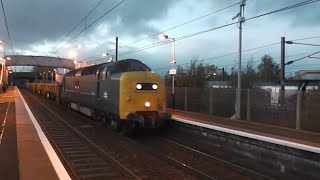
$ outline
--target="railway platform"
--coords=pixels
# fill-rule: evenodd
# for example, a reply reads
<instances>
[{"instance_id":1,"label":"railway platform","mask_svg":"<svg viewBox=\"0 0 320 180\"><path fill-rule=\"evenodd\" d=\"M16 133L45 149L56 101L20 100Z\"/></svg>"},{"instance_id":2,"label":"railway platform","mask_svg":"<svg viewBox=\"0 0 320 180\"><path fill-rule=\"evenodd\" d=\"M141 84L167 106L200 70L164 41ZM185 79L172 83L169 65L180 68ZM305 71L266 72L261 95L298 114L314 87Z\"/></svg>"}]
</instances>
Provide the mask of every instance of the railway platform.
<instances>
[{"instance_id":1,"label":"railway platform","mask_svg":"<svg viewBox=\"0 0 320 180\"><path fill-rule=\"evenodd\" d=\"M218 152L222 151L227 154L232 154L229 160L232 161L237 157L239 164L252 168L264 169L266 174L273 174L276 179L319 179L320 161L320 134L299 130L267 125L241 120L231 120L226 118L216 117L195 113L187 112L176 110L170 110L172 115L173 125L177 128L174 130L188 134L192 134L196 140L206 139L206 143L210 144L212 151Z\"/></svg>"},{"instance_id":2,"label":"railway platform","mask_svg":"<svg viewBox=\"0 0 320 180\"><path fill-rule=\"evenodd\" d=\"M211 116L198 113L189 112L177 110L170 109L170 114L171 113L174 120L184 123L202 127L236 135L244 137L281 145L286 146L297 149L308 151L315 153L320 154L320 133L317 133L300 130L293 129L276 126L262 124L260 123L251 122L244 120L231 120L227 118Z\"/></svg>"},{"instance_id":3,"label":"railway platform","mask_svg":"<svg viewBox=\"0 0 320 180\"><path fill-rule=\"evenodd\" d=\"M302 177L320 177L316 174L320 168L320 134L298 130L266 125L245 121L239 121L182 111L169 109L174 121L184 124L191 130L193 125L196 129L207 129L200 134L216 134L220 138L203 138L212 143L219 150L227 150L241 158L248 160L252 158L251 162L255 162L255 166L271 163L270 172L280 171L280 173L298 175ZM39 125L34 114L32 112L21 95L19 89L10 87L6 93L0 95L0 132L0 179L16 179L29 180L46 179L50 180L63 179L71 179L69 175ZM298 170L304 167L308 167L310 176L306 176L305 171ZM236 140L233 143L230 139ZM296 173L294 168L298 169Z\"/></svg>"},{"instance_id":4,"label":"railway platform","mask_svg":"<svg viewBox=\"0 0 320 180\"><path fill-rule=\"evenodd\" d=\"M4 179L39 180L45 179L48 180L67 179L71 179L48 140L44 134L27 104L16 87L10 87L6 92L0 95L0 122L1 126L0 143L0 179Z\"/></svg>"}]
</instances>

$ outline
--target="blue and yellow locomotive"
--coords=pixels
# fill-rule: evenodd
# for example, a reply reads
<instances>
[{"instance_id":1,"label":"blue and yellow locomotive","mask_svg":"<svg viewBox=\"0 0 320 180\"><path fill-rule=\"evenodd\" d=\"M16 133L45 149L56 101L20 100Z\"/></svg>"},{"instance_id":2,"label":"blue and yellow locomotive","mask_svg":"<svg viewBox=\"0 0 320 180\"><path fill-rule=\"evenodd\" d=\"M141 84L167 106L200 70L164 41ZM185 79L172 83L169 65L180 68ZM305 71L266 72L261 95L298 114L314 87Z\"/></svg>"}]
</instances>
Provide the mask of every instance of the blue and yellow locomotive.
<instances>
[{"instance_id":1,"label":"blue and yellow locomotive","mask_svg":"<svg viewBox=\"0 0 320 180\"><path fill-rule=\"evenodd\" d=\"M64 77L60 87L60 101L75 110L92 117L96 120L108 125L117 130L124 129L130 129L139 127L148 128L155 128L163 126L169 117L166 106L165 87L164 82L159 75L155 74L150 68L140 61L133 59L128 59L119 61L101 64L83 68L77 69L67 73Z\"/></svg>"}]
</instances>

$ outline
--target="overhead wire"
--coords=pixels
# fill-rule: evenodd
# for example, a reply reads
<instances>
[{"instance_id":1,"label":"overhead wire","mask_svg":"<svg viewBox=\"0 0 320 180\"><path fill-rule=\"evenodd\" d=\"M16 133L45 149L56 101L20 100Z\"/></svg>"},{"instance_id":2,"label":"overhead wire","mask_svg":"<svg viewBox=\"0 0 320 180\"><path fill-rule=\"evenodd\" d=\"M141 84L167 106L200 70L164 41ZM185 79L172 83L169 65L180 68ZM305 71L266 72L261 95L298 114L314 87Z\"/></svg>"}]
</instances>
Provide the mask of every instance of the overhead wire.
<instances>
[{"instance_id":1,"label":"overhead wire","mask_svg":"<svg viewBox=\"0 0 320 180\"><path fill-rule=\"evenodd\" d=\"M274 42L276 43L271 43L269 44L256 47L244 50L241 52L247 52L255 50L261 49L272 46L277 45L278 45L282 42ZM217 56L203 59L201 62L207 61L215 59L219 59L224 57L233 56L231 55L236 55L239 53L237 52L232 52L234 53L229 53L222 55ZM296 41L309 39L313 39L320 38L320 36L311 36L313 37L308 37L296 39L292 39L291 41ZM165 66L167 67L163 67L155 69L156 70L168 68L170 66ZM181 66L189 64L189 62L187 63L177 64ZM297 56L299 55L294 55L290 56L285 56L288 57L292 57ZM308 54L310 53L302 53L304 54L299 54L301 55ZM234 65L232 64L227 64L230 65ZM310 56L309 54L308 56Z\"/></svg>"},{"instance_id":2,"label":"overhead wire","mask_svg":"<svg viewBox=\"0 0 320 180\"><path fill-rule=\"evenodd\" d=\"M277 45L278 45L282 42L276 42L272 43L256 47L244 50L241 52L247 52L255 50L261 49L272 46ZM226 54L213 57L203 59L202 62L211 60L215 59L219 59L223 57L226 57L238 54L238 52L231 52L233 53L228 53ZM304 40L315 39L320 38L320 36L310 36L312 37L308 37L295 39L289 40L292 41L297 41ZM105 58L100 58L95 60L89 61L86 62L95 62L103 60L105 60ZM167 67L163 67L155 69L156 70L168 68L170 66L165 66ZM181 65L186 65L190 63L181 63L183 64L178 64ZM285 56L288 57L294 57L292 56ZM306 54L305 52L303 55ZM231 65L233 64L228 64ZM296 54L295 56L297 56Z\"/></svg>"},{"instance_id":3,"label":"overhead wire","mask_svg":"<svg viewBox=\"0 0 320 180\"><path fill-rule=\"evenodd\" d=\"M292 40L290 41L298 41L307 40L311 39L320 38L320 36L315 36L311 37L303 38Z\"/></svg>"},{"instance_id":4,"label":"overhead wire","mask_svg":"<svg viewBox=\"0 0 320 180\"><path fill-rule=\"evenodd\" d=\"M264 48L276 45L278 45L282 42L274 42L276 43L271 43L269 44L256 47L244 50L241 52L247 52ZM207 61L215 59L219 59L223 57L226 57L238 54L238 52L232 52L234 53L230 53L218 56L207 58L200 61L202 62ZM299 41L304 40L315 39L320 38L320 36L310 36L312 37L308 37L295 39L289 40L292 41ZM154 71L160 70L162 69L166 69L170 66L167 66L163 67L154 69ZM288 56L285 57L292 57L307 54L310 54L308 53L303 53L303 54ZM178 64L181 66L186 65L190 64L188 63L190 62L186 63ZM104 59L106 58L100 58L96 60L93 61L95 61L106 60ZM90 62L94 62L92 61L87 61ZM232 65L234 64L230 64L228 65ZM256 61L255 61L253 62L258 62ZM311 55L307 55L309 56Z\"/></svg>"},{"instance_id":5,"label":"overhead wire","mask_svg":"<svg viewBox=\"0 0 320 180\"><path fill-rule=\"evenodd\" d=\"M320 1L320 0L309 0L307 1L301 2L293 5L282 8L255 16L254 16L247 19L245 20L248 21L265 16L284 11L302 6ZM226 27L236 24L238 23L236 22L232 23L231 23L216 27L201 31L193 33L183 36L176 38L175 37L175 41L178 41L192 37L209 32L220 29ZM119 54L119 56L125 55L141 51L145 50L159 46L166 44L171 43L171 41L166 41L164 42L160 42L155 44L149 45L142 47L138 48L135 50L129 51Z\"/></svg>"},{"instance_id":6,"label":"overhead wire","mask_svg":"<svg viewBox=\"0 0 320 180\"><path fill-rule=\"evenodd\" d=\"M155 36L163 33L177 28L193 22L209 16L230 8L239 4L240 4L239 2L234 4L233 4L218 10L216 10L207 14L201 16L196 18L183 23L172 27L161 31L138 40L127 44L119 47L120 48L122 48L139 42L144 40Z\"/></svg>"},{"instance_id":7,"label":"overhead wire","mask_svg":"<svg viewBox=\"0 0 320 180\"><path fill-rule=\"evenodd\" d=\"M185 22L174 26L169 28L156 33L151 35L149 35L143 38L130 43L126 44L122 46L119 46L119 49L125 47L129 46L131 45L142 41L153 37L157 35L159 35L163 33L177 28L188 24L196 21L209 16L217 13L230 8L239 4L240 4L239 2L225 7L218 10L213 11L204 15L198 17ZM98 56L100 55L96 55L92 56L84 59L89 59L89 58ZM115 50L111 50L110 52L114 51Z\"/></svg>"},{"instance_id":8,"label":"overhead wire","mask_svg":"<svg viewBox=\"0 0 320 180\"><path fill-rule=\"evenodd\" d=\"M56 47L59 47L57 46L61 44L59 43L62 43L74 30L78 28L80 24L84 21L91 15L93 11L97 9L100 4L104 1L106 0L102 0L97 4L96 5L83 19L75 26L66 34L65 35L62 40L55 45L53 49L52 47L52 50L48 52L50 53L55 50Z\"/></svg>"},{"instance_id":9,"label":"overhead wire","mask_svg":"<svg viewBox=\"0 0 320 180\"><path fill-rule=\"evenodd\" d=\"M230 53L218 56L207 58L200 61L202 62L207 61L215 59L219 59L221 58L230 56L238 54L238 52L232 52L234 53ZM248 49L241 52L247 52L255 50L260 49L267 47L272 46L279 44L280 44L280 42L278 43L272 43L265 45L253 48ZM190 62L186 63L178 64L181 66L189 64L189 63ZM165 67L161 68L159 69L165 69L163 68Z\"/></svg>"},{"instance_id":10,"label":"overhead wire","mask_svg":"<svg viewBox=\"0 0 320 180\"><path fill-rule=\"evenodd\" d=\"M319 54L320 52L320 51L316 51L318 52L315 52L306 56L302 57L298 59L289 61L286 63L285 64L285 65L289 65L294 63L295 62L299 61L312 56L312 55Z\"/></svg>"},{"instance_id":11,"label":"overhead wire","mask_svg":"<svg viewBox=\"0 0 320 180\"><path fill-rule=\"evenodd\" d=\"M319 2L320 0L306 0L308 1L304 1L299 3L293 4L293 5L282 8L269 12L258 15L250 18L246 19L246 21L262 17L268 15L284 11L288 10L302 6L310 4L317 2Z\"/></svg>"},{"instance_id":12,"label":"overhead wire","mask_svg":"<svg viewBox=\"0 0 320 180\"><path fill-rule=\"evenodd\" d=\"M57 52L62 48L78 37L78 36L91 27L96 23L99 21L115 9L127 0L122 0L122 1L118 3L109 10L104 14L91 23L81 31L73 37L62 46L58 48L55 52Z\"/></svg>"},{"instance_id":13,"label":"overhead wire","mask_svg":"<svg viewBox=\"0 0 320 180\"><path fill-rule=\"evenodd\" d=\"M14 52L11 38L10 33L8 26L6 15L4 6L3 1L4 0L1 0L1 4L4 17L6 28L8 36L8 40L9 38L12 54L13 56L14 54Z\"/></svg>"}]
</instances>

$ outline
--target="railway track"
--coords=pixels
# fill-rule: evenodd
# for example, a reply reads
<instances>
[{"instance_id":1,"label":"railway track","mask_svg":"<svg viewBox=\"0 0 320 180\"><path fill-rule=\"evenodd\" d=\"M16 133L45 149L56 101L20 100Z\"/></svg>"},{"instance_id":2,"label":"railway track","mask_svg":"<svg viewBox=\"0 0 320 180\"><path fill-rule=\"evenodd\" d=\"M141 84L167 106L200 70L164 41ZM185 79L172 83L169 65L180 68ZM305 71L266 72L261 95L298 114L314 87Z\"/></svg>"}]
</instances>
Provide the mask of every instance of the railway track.
<instances>
[{"instance_id":1,"label":"railway track","mask_svg":"<svg viewBox=\"0 0 320 180\"><path fill-rule=\"evenodd\" d=\"M166 138L162 137L154 137L150 138L149 137L145 138L141 138L132 142L133 143L138 143L141 145L148 147L149 151L153 152L156 150L161 153L154 154L157 156L168 161L176 166L185 170L185 171L195 175L200 179L273 179L269 177L249 169L245 168L211 155L205 153L182 144Z\"/></svg>"},{"instance_id":2,"label":"railway track","mask_svg":"<svg viewBox=\"0 0 320 180\"><path fill-rule=\"evenodd\" d=\"M101 151L97 154L106 153L119 163L123 165L122 169L127 169L135 175L134 179L140 178L141 179L198 179L193 175L191 175L171 164L158 158L133 144L127 141L127 137L120 136L116 133L104 128L99 124L76 112L57 105L56 103L49 101L42 97L24 90L21 91L27 101L37 112L33 114L39 114L38 121L41 119L47 119L45 123L51 125L54 121L58 121L61 126L53 127L49 128L54 131L58 130L56 134L60 136L62 139L69 139L66 145L67 150L71 150L70 147L74 145L69 140L75 140L75 138L68 138L71 136L59 131L65 126L72 127L72 132L74 131L87 141L91 141L90 145L93 144ZM93 161L91 156L86 156L78 155L82 157L78 160L71 160L63 157L62 155L61 157L72 174L77 174L77 172L71 172L78 170L78 168L84 169L93 167L94 169L97 163L99 166L100 161ZM126 179L119 176L112 178L105 178L108 179ZM88 150L82 147L78 150L83 152L84 153ZM53 145L58 144L55 139L50 140ZM68 167L72 166L72 161L75 161L76 166L71 168ZM59 147L55 149L61 154ZM128 176L123 176L132 179L129 174ZM66 122L61 123L61 119Z\"/></svg>"},{"instance_id":3,"label":"railway track","mask_svg":"<svg viewBox=\"0 0 320 180\"><path fill-rule=\"evenodd\" d=\"M46 114L46 117L38 117L38 119L47 119L40 122L44 128L48 127L47 134L53 133L56 138L51 140L64 161L72 174L76 174L73 178L78 179L90 178L101 175L102 178L109 179L272 179L268 177L251 170L241 167L195 149L180 141L152 135L151 137L140 137L134 140L120 136L114 133L109 134L104 128L100 128L94 127L98 124L73 111L66 111L66 109L59 106L38 96L27 98L35 104L33 109L43 110L37 114ZM56 123L57 119L59 119L59 123ZM72 118L76 119L73 122ZM76 137L72 134L77 134ZM52 124L58 124L53 126ZM108 154L106 158L105 154Z\"/></svg>"},{"instance_id":4,"label":"railway track","mask_svg":"<svg viewBox=\"0 0 320 180\"><path fill-rule=\"evenodd\" d=\"M162 141L166 144L172 148L174 148L181 152L184 151L184 152L188 152L195 156L191 159L190 160L190 164L195 164L195 167L197 167L202 170L204 175L205 174L208 176L215 171L211 171L212 167L212 163L219 166L227 167L228 169L232 169L232 171L227 171L229 172L227 176L224 176L224 179L230 178L231 179L264 179L272 179L272 178L265 175L256 171L243 167L233 163L227 161L223 159L206 153L188 146L180 143L174 140L163 137L158 137L160 141ZM201 161L206 161L202 164ZM217 169L214 170L217 171Z\"/></svg>"},{"instance_id":5,"label":"railway track","mask_svg":"<svg viewBox=\"0 0 320 180\"><path fill-rule=\"evenodd\" d=\"M93 142L82 134L75 128L57 114L50 110L40 102L31 96L25 96L37 120L41 126L49 140L62 159L73 179L142 179L120 162L116 160L113 156L104 151Z\"/></svg>"}]
</instances>

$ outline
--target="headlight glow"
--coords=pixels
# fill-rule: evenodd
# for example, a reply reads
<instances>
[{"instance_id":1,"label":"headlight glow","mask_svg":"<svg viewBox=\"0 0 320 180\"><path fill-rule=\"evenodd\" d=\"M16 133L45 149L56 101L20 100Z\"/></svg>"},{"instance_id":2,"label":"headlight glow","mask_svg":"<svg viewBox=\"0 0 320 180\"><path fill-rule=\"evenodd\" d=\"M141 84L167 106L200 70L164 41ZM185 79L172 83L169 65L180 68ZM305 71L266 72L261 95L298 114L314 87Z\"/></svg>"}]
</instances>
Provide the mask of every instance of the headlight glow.
<instances>
[{"instance_id":1,"label":"headlight glow","mask_svg":"<svg viewBox=\"0 0 320 180\"><path fill-rule=\"evenodd\" d=\"M158 88L157 84L153 84L152 87L152 89L157 90Z\"/></svg>"},{"instance_id":2,"label":"headlight glow","mask_svg":"<svg viewBox=\"0 0 320 180\"><path fill-rule=\"evenodd\" d=\"M146 108L150 107L151 103L150 105L150 102L145 102L145 107L148 107Z\"/></svg>"},{"instance_id":3,"label":"headlight glow","mask_svg":"<svg viewBox=\"0 0 320 180\"><path fill-rule=\"evenodd\" d=\"M142 90L142 85L140 84L136 84L136 89L140 90L141 88Z\"/></svg>"}]
</instances>

